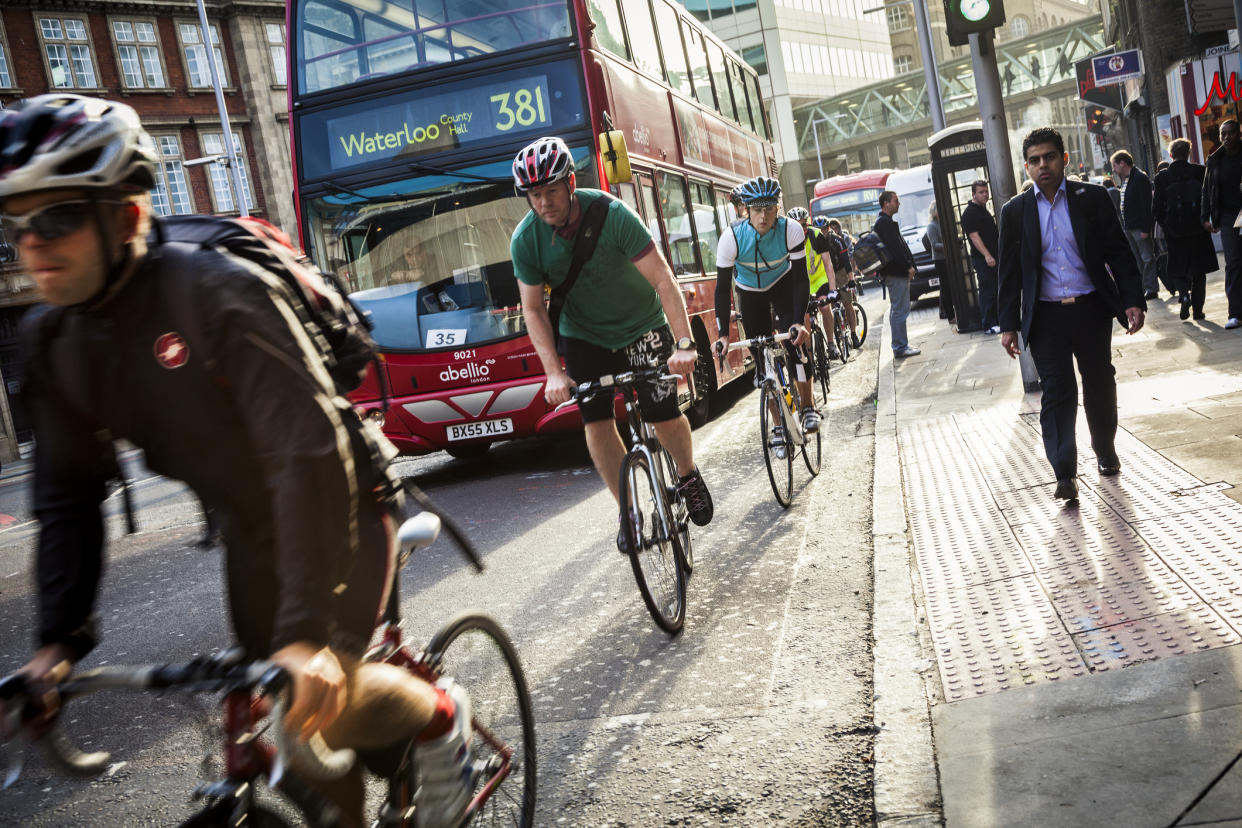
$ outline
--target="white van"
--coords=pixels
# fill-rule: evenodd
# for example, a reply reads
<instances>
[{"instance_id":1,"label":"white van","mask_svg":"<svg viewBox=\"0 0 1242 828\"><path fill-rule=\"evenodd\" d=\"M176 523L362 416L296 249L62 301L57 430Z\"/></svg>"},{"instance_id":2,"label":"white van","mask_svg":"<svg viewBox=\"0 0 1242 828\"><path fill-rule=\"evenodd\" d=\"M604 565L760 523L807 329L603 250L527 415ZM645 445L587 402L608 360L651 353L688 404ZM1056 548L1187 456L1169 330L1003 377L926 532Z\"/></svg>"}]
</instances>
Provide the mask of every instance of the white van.
<instances>
[{"instance_id":1,"label":"white van","mask_svg":"<svg viewBox=\"0 0 1242 828\"><path fill-rule=\"evenodd\" d=\"M900 200L900 206L895 218L903 237L914 256L917 274L911 285L910 298L912 302L924 294L938 291L940 287L931 255L924 248L922 239L929 221L929 212L935 202L930 165L923 165L906 170L900 170L890 173L884 188L895 192Z\"/></svg>"}]
</instances>

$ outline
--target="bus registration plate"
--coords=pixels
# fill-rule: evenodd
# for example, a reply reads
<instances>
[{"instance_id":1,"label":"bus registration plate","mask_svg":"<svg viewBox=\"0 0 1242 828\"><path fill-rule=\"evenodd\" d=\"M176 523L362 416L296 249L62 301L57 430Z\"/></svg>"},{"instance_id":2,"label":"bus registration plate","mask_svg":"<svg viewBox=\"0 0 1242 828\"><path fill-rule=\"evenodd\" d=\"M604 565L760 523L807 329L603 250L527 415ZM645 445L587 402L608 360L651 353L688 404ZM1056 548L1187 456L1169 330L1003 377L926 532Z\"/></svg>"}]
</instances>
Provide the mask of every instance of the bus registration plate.
<instances>
[{"instance_id":1,"label":"bus registration plate","mask_svg":"<svg viewBox=\"0 0 1242 828\"><path fill-rule=\"evenodd\" d=\"M938 287L940 284L940 278L931 278L928 282L930 287Z\"/></svg>"},{"instance_id":2,"label":"bus registration plate","mask_svg":"<svg viewBox=\"0 0 1242 828\"><path fill-rule=\"evenodd\" d=\"M453 425L447 427L447 440L452 441L482 437L488 437L513 433L513 422L511 418L498 419Z\"/></svg>"}]
</instances>

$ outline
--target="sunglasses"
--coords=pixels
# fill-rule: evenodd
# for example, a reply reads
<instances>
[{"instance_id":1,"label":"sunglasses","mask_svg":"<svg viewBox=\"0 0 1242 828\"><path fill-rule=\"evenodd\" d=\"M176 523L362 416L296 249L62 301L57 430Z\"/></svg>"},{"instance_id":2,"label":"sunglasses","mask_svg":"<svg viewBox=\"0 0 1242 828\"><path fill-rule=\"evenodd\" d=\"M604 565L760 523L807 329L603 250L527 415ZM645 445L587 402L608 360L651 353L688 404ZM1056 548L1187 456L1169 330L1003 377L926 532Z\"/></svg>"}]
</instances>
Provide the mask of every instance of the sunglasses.
<instances>
[{"instance_id":1,"label":"sunglasses","mask_svg":"<svg viewBox=\"0 0 1242 828\"><path fill-rule=\"evenodd\" d=\"M6 236L13 241L18 241L25 232L33 232L45 241L55 240L79 230L95 213L94 204L118 204L122 202L106 201L72 200L52 204L38 210L22 215L0 215L0 223Z\"/></svg>"}]
</instances>

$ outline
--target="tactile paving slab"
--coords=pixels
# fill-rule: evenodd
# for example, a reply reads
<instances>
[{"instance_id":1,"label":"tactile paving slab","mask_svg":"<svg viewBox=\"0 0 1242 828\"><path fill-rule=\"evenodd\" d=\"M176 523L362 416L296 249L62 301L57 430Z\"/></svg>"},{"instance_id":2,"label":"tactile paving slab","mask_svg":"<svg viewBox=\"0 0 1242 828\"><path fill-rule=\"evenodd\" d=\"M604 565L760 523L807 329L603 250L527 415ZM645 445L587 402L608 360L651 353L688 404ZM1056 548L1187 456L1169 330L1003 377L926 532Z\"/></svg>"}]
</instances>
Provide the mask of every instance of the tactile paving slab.
<instances>
[{"instance_id":1,"label":"tactile paving slab","mask_svg":"<svg viewBox=\"0 0 1242 828\"><path fill-rule=\"evenodd\" d=\"M1088 670L1074 642L1057 615L1037 579L1032 574L980 585L940 590L928 595L927 609L946 700L956 701L1016 687L1088 674Z\"/></svg>"},{"instance_id":2,"label":"tactile paving slab","mask_svg":"<svg viewBox=\"0 0 1242 828\"><path fill-rule=\"evenodd\" d=\"M1080 422L1080 498L1074 505L1055 500L1035 416L1018 417L1013 410L992 410L909 424L901 430L902 467L912 535L945 698L954 701L1028 684L1058 680L1242 642L1242 507L1122 430L1116 444L1124 468L1119 478L1098 477L1085 424Z\"/></svg>"},{"instance_id":3,"label":"tactile paving slab","mask_svg":"<svg viewBox=\"0 0 1242 828\"><path fill-rule=\"evenodd\" d=\"M1036 570L1048 569L1092 558L1124 553L1142 545L1139 533L1105 505L1088 489L1080 490L1080 500L1076 507L1041 506L1037 504L1052 500L1046 490L1041 488L1042 499L1027 501L1024 516L1029 519L1011 525L1012 531Z\"/></svg>"},{"instance_id":4,"label":"tactile paving slab","mask_svg":"<svg viewBox=\"0 0 1242 828\"><path fill-rule=\"evenodd\" d=\"M1047 590L1058 613L1072 633L1084 632L1183 609L1201 602L1199 596L1155 555L1140 543L1131 553L1089 559L1036 574Z\"/></svg>"},{"instance_id":5,"label":"tactile paving slab","mask_svg":"<svg viewBox=\"0 0 1242 828\"><path fill-rule=\"evenodd\" d=\"M1241 643L1242 638L1211 609L1201 603L1177 611L1077 634L1074 637L1093 672L1124 668L1160 658L1181 655Z\"/></svg>"},{"instance_id":6,"label":"tactile paving slab","mask_svg":"<svg viewBox=\"0 0 1242 828\"><path fill-rule=\"evenodd\" d=\"M1242 600L1242 507L1232 503L1231 506L1165 515L1136 524L1147 542L1157 554L1207 602Z\"/></svg>"}]
</instances>

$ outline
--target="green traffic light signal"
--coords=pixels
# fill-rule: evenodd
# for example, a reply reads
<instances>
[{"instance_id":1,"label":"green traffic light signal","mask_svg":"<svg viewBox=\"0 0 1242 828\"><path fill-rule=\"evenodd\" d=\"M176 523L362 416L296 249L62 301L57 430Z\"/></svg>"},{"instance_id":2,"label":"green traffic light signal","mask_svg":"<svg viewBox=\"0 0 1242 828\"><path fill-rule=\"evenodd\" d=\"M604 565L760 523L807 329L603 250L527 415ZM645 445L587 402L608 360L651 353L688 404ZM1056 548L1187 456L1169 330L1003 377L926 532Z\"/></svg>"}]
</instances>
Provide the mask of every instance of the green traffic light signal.
<instances>
[{"instance_id":1,"label":"green traffic light signal","mask_svg":"<svg viewBox=\"0 0 1242 828\"><path fill-rule=\"evenodd\" d=\"M1006 19L1003 0L943 0L945 12L946 30L950 44L956 46L962 46L968 43L970 34L986 32L1004 24Z\"/></svg>"},{"instance_id":2,"label":"green traffic light signal","mask_svg":"<svg viewBox=\"0 0 1242 828\"><path fill-rule=\"evenodd\" d=\"M963 18L970 22L976 23L982 20L988 15L991 10L991 3L987 0L958 0L959 6L959 10Z\"/></svg>"}]
</instances>

